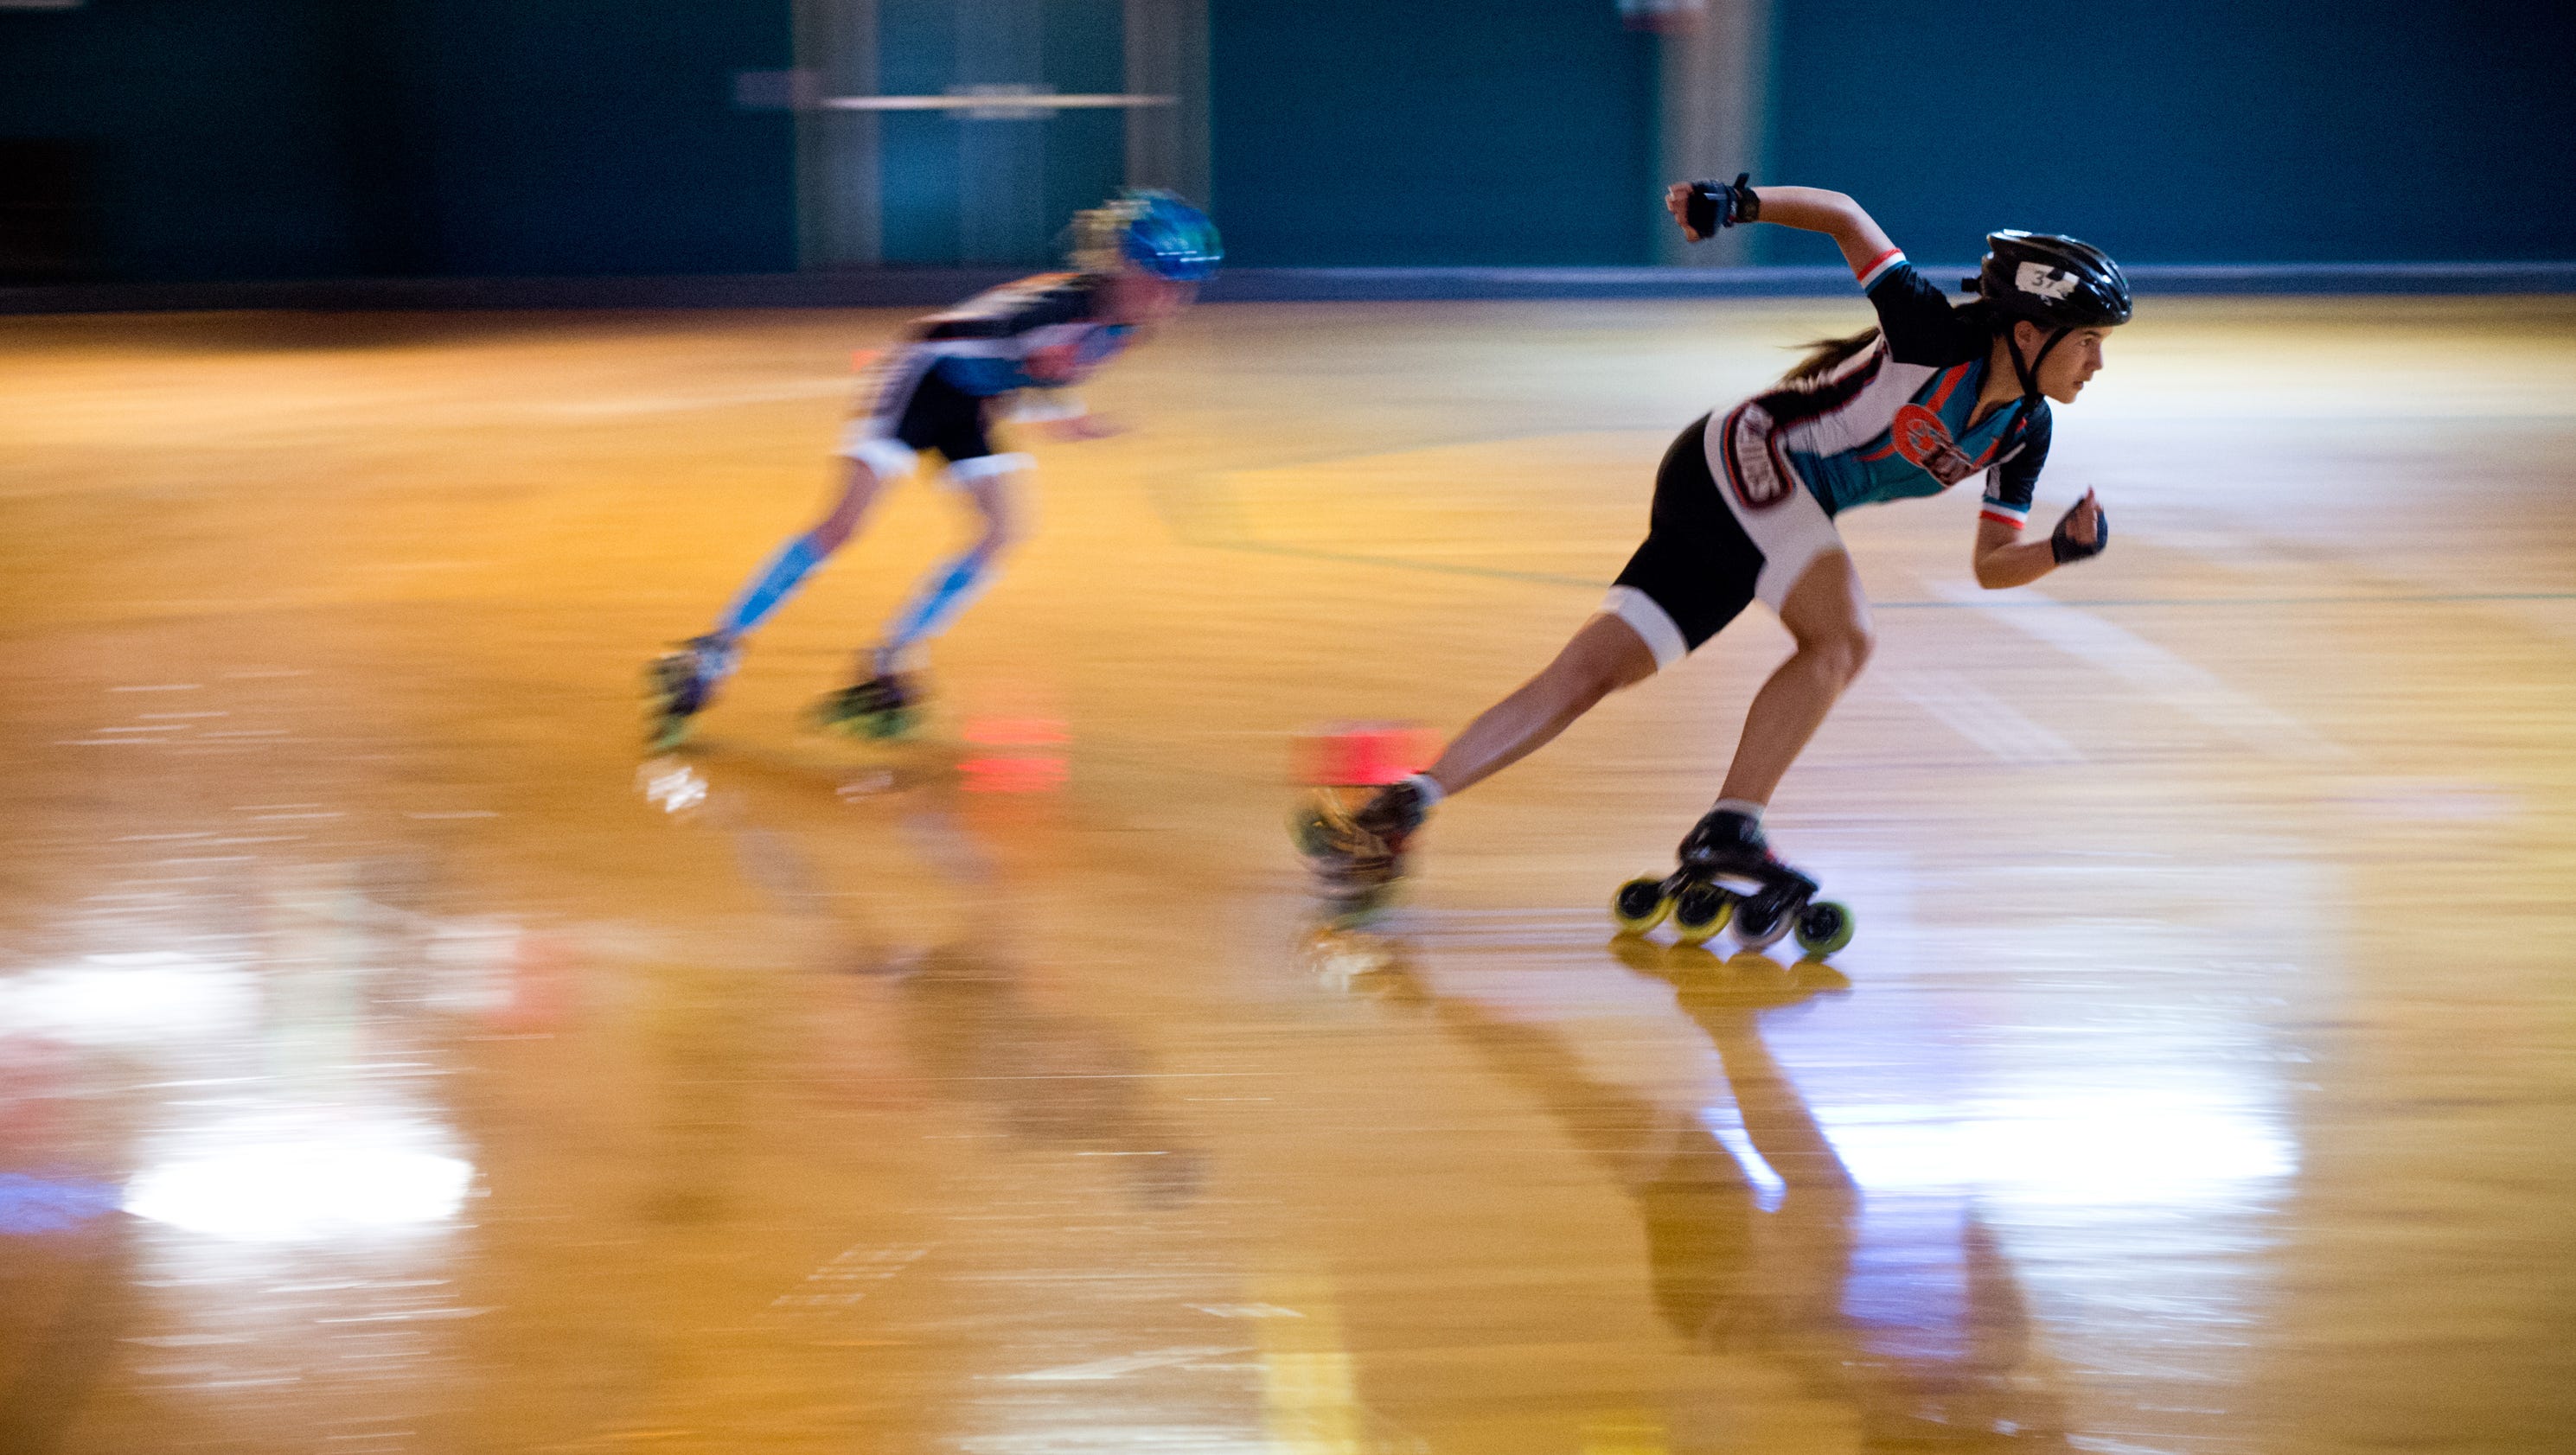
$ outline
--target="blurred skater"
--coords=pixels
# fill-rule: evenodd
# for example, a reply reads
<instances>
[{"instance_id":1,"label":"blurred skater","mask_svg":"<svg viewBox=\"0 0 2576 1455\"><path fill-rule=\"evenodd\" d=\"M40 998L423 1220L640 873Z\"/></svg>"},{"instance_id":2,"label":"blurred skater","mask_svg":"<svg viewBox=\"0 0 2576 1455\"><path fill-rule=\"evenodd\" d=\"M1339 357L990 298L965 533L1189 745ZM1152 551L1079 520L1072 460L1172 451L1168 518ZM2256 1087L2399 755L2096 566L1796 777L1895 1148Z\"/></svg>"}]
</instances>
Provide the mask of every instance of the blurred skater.
<instances>
[{"instance_id":1,"label":"blurred skater","mask_svg":"<svg viewBox=\"0 0 2576 1455\"><path fill-rule=\"evenodd\" d=\"M862 657L853 684L827 698L818 713L827 727L885 737L905 730L920 692L914 674L923 645L946 629L990 583L998 562L1022 530L1021 480L1033 462L1025 454L995 452L989 429L1007 402L1017 399L1016 420L1047 423L1064 438L1092 438L1112 432L1088 415L1069 388L1187 306L1223 259L1219 235L1203 212L1168 192L1133 190L1075 219L1072 272L1038 275L995 289L920 322L908 340L882 357L842 438L839 485L821 520L786 542L748 581L713 627L648 666L649 742L657 750L678 744L738 663L743 639L856 533L882 488L912 472L925 449L944 458L943 476L974 510L978 533L963 551L933 566Z\"/></svg>"}]
</instances>

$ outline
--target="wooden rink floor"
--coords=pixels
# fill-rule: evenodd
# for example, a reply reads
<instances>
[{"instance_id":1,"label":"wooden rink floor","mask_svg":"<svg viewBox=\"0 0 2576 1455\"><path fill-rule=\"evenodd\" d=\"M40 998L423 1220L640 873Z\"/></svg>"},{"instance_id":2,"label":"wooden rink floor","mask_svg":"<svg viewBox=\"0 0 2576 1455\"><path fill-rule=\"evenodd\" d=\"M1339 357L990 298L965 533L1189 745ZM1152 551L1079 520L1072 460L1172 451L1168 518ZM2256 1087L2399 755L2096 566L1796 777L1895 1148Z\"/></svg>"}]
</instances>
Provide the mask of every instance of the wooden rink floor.
<instances>
[{"instance_id":1,"label":"wooden rink floor","mask_svg":"<svg viewBox=\"0 0 2576 1455\"><path fill-rule=\"evenodd\" d=\"M1317 940L1285 832L1291 736L1337 719L1458 725L1552 654L1641 536L1655 459L1685 422L1775 377L1794 343L1865 322L1859 301L1204 306L1086 391L1129 434L1080 447L1040 442L1035 534L934 656L932 721L913 744L835 745L797 721L963 523L937 486L916 481L762 633L692 751L648 762L637 750L638 666L707 618L818 502L856 350L886 342L895 313L51 317L0 327L0 762L0 1449L15 1455L331 1452L1459 1452L1476 1455L2062 1448L2125 1455L2564 1451L2576 1411L2576 299L2148 300L2058 434L2037 520L2097 486L2114 523L2111 552L2026 590L1980 594L1967 574L1975 504L1961 495L1847 515L1880 650L1773 806L1775 841L1858 912L1859 938L1827 968L1613 942L1607 896L1668 856L1715 791L1748 697L1786 642L1762 612L1438 815L1407 905L1376 934Z\"/></svg>"}]
</instances>

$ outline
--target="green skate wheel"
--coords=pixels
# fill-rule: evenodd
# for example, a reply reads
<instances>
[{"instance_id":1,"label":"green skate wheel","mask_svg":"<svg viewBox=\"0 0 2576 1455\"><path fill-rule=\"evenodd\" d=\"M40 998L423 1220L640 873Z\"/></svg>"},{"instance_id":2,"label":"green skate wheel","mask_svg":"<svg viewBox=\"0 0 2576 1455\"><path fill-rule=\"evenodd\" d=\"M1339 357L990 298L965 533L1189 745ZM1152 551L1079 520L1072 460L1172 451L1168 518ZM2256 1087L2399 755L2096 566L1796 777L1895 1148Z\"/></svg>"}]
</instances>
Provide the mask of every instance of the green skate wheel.
<instances>
[{"instance_id":1,"label":"green skate wheel","mask_svg":"<svg viewBox=\"0 0 2576 1455\"><path fill-rule=\"evenodd\" d=\"M921 710L917 702L876 689L877 683L865 683L827 695L809 708L808 719L816 729L840 736L884 741L908 735L918 723Z\"/></svg>"},{"instance_id":2,"label":"green skate wheel","mask_svg":"<svg viewBox=\"0 0 2576 1455\"><path fill-rule=\"evenodd\" d=\"M1795 939L1807 958L1820 960L1847 946L1853 938L1856 926L1854 916L1848 907L1836 901L1819 901L1811 904L1797 917Z\"/></svg>"},{"instance_id":3,"label":"green skate wheel","mask_svg":"<svg viewBox=\"0 0 2576 1455\"><path fill-rule=\"evenodd\" d=\"M1672 911L1673 901L1663 893L1663 880L1659 877L1641 877L1624 883L1615 893L1612 906L1614 919L1621 935L1640 936L1650 931Z\"/></svg>"},{"instance_id":4,"label":"green skate wheel","mask_svg":"<svg viewBox=\"0 0 2576 1455\"><path fill-rule=\"evenodd\" d=\"M874 713L841 714L827 704L814 713L814 722L821 730L832 735L854 739L879 739L890 736L879 727L884 714Z\"/></svg>"},{"instance_id":5,"label":"green skate wheel","mask_svg":"<svg viewBox=\"0 0 2576 1455\"><path fill-rule=\"evenodd\" d=\"M1700 883L1688 885L1673 898L1671 911L1678 943L1687 946L1701 945L1725 928L1736 911L1736 896L1719 885Z\"/></svg>"},{"instance_id":6,"label":"green skate wheel","mask_svg":"<svg viewBox=\"0 0 2576 1455\"><path fill-rule=\"evenodd\" d=\"M1332 825L1321 807L1313 804L1304 804L1293 810L1289 818L1289 825L1292 841L1301 855L1310 859L1321 858L1329 854L1332 848Z\"/></svg>"},{"instance_id":7,"label":"green skate wheel","mask_svg":"<svg viewBox=\"0 0 2576 1455\"><path fill-rule=\"evenodd\" d=\"M694 692L695 678L674 658L664 657L647 664L644 674L646 684L645 737L648 752L664 752L676 747L688 737L696 710L705 706L705 694Z\"/></svg>"}]
</instances>

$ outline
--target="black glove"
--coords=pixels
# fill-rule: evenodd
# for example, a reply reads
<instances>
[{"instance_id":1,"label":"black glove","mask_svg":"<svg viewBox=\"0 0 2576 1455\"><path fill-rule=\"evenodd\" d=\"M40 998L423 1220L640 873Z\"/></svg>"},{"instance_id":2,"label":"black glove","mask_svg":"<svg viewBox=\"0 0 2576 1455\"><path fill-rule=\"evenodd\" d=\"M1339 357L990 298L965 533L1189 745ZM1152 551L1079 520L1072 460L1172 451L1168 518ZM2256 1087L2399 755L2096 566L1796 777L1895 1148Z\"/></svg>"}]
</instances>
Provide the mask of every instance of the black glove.
<instances>
[{"instance_id":1,"label":"black glove","mask_svg":"<svg viewBox=\"0 0 2576 1455\"><path fill-rule=\"evenodd\" d=\"M2081 507L2080 502L2063 515L2052 532L2050 543L2054 561L2061 565L2098 555L2106 548L2109 536L2107 513L2097 505L2094 538L2090 543L2079 542L2072 534L2074 520Z\"/></svg>"},{"instance_id":2,"label":"black glove","mask_svg":"<svg viewBox=\"0 0 2576 1455\"><path fill-rule=\"evenodd\" d=\"M1732 184L1713 180L1702 180L1691 183L1684 219L1687 226L1702 239L1714 236L1721 228L1759 219L1759 199L1748 185L1749 173L1741 173Z\"/></svg>"}]
</instances>

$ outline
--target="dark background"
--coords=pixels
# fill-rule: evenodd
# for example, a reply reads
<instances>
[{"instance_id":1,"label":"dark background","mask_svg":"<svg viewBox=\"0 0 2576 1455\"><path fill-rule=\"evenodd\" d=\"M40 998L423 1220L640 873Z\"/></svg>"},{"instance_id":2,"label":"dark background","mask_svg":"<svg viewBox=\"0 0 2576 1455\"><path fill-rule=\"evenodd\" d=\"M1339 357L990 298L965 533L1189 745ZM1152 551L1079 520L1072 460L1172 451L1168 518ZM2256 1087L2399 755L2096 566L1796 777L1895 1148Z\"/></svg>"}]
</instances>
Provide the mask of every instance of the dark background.
<instances>
[{"instance_id":1,"label":"dark background","mask_svg":"<svg viewBox=\"0 0 2576 1455\"><path fill-rule=\"evenodd\" d=\"M359 277L758 273L795 267L794 129L787 113L737 108L733 76L792 64L789 0L92 0L77 11L0 11L0 202L22 282L38 272L145 281ZM1939 0L1779 0L1773 16L1769 154L1757 175L1853 192L1918 256L1960 259L1998 225L2070 230L2137 262L2460 261L2576 258L2568 140L2576 131L2576 5L2463 0L1984 4ZM1656 41L1621 29L1611 0L1213 0L1213 198L1237 262L1254 265L1635 264L1652 261ZM962 154L947 117L913 116L887 132L889 258L935 258L939 170L904 159ZM903 90L942 40L936 0L887 0L885 88ZM1066 90L1117 86L1113 51L1050 40ZM1097 113L1055 121L1049 144L1097 154L1113 178L1118 123ZM1763 230L1766 261L1830 262L1823 240Z\"/></svg>"},{"instance_id":2,"label":"dark background","mask_svg":"<svg viewBox=\"0 0 2576 1455\"><path fill-rule=\"evenodd\" d=\"M1783 0L1776 11L1770 173L1851 192L1865 201L1899 241L1926 257L1968 258L1989 228L2015 226L2075 233L2139 263L2561 259L2576 257L2576 210L2568 138L2576 135L2576 5L2563 0L2173 0L1995 5L1942 0ZM1774 260L1832 261L1824 240L1761 228L1760 242Z\"/></svg>"},{"instance_id":3,"label":"dark background","mask_svg":"<svg viewBox=\"0 0 2576 1455\"><path fill-rule=\"evenodd\" d=\"M0 137L74 138L94 144L104 273L121 279L184 280L396 275L522 275L779 271L795 266L791 117L733 107L733 73L791 64L787 0L94 0L74 11L0 11Z\"/></svg>"}]
</instances>

